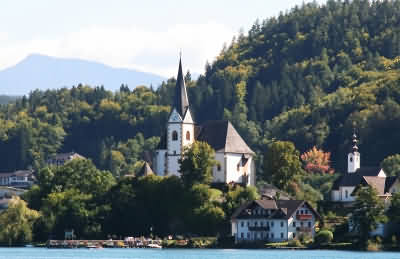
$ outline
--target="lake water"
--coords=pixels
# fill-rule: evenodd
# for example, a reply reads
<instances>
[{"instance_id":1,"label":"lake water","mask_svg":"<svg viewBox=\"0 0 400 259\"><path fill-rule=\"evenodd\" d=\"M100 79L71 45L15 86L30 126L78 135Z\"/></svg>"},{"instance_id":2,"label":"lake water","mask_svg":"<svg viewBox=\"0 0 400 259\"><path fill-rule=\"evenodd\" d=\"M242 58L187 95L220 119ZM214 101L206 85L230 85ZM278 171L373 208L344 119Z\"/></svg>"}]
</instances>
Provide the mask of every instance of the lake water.
<instances>
[{"instance_id":1,"label":"lake water","mask_svg":"<svg viewBox=\"0 0 400 259\"><path fill-rule=\"evenodd\" d=\"M310 258L315 259L340 259L344 258L371 259L400 259L400 253L378 252L355 252L309 250L305 251L275 250L250 250L218 249L58 249L36 248L0 248L0 259L93 259L143 259L147 258L156 259L234 259L242 258L257 259L306 259Z\"/></svg>"}]
</instances>

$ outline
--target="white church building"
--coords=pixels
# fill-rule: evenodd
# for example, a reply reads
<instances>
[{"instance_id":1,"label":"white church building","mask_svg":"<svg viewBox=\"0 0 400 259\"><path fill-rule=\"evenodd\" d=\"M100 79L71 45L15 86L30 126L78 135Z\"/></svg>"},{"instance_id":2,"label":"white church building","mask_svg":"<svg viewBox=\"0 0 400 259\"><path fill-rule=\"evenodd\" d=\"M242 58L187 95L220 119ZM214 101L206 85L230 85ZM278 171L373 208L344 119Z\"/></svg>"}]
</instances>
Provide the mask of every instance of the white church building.
<instances>
[{"instance_id":1,"label":"white church building","mask_svg":"<svg viewBox=\"0 0 400 259\"><path fill-rule=\"evenodd\" d=\"M180 58L175 92L174 103L166 126L166 130L161 139L160 144L155 152L153 163L153 169L156 174L162 176L175 175L179 176L179 169L180 165L177 161L182 157L184 148L191 145L194 141L200 141L207 142L215 151L215 159L220 163L213 168L213 183L238 183L246 185L255 185L255 170L253 157L254 153L248 146L229 121L209 121L202 125L197 125L191 113L187 92L183 76L181 59Z\"/></svg>"},{"instance_id":2,"label":"white church building","mask_svg":"<svg viewBox=\"0 0 400 259\"><path fill-rule=\"evenodd\" d=\"M386 176L384 170L379 167L360 167L361 157L357 145L357 137L354 133L353 138L353 146L351 152L348 154L347 159L348 168L346 173L339 177L334 183L331 192L331 200L337 202L350 203L355 201L355 197L354 193L357 186L364 185L369 185L375 188L378 193L378 195L381 199L386 200L390 198L391 194L400 190L400 184L398 176L392 177Z\"/></svg>"}]
</instances>

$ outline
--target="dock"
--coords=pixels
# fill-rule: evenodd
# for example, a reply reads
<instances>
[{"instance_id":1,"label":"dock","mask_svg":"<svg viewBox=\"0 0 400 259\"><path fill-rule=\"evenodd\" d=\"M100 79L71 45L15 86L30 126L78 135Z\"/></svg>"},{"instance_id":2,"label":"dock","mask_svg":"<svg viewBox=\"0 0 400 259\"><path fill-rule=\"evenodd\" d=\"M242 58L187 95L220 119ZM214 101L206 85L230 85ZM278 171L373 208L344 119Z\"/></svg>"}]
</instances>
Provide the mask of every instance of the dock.
<instances>
[{"instance_id":1,"label":"dock","mask_svg":"<svg viewBox=\"0 0 400 259\"><path fill-rule=\"evenodd\" d=\"M157 240L142 238L131 238L133 237L122 240L50 240L46 243L48 248L162 248L162 240Z\"/></svg>"}]
</instances>

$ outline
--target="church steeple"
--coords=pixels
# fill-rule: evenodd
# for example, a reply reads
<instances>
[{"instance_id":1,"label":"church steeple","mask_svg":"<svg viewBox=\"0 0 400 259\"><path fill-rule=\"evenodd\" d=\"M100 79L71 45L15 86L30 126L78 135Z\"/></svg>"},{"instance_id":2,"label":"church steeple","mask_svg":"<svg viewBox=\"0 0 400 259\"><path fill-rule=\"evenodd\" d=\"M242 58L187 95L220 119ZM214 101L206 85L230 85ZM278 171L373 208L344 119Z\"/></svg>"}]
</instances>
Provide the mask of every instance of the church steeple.
<instances>
[{"instance_id":1,"label":"church steeple","mask_svg":"<svg viewBox=\"0 0 400 259\"><path fill-rule=\"evenodd\" d=\"M177 79L176 85L175 96L174 107L183 119L185 113L189 106L189 102L188 100L186 88L183 74L182 67L181 56L179 60L179 65Z\"/></svg>"},{"instance_id":2,"label":"church steeple","mask_svg":"<svg viewBox=\"0 0 400 259\"><path fill-rule=\"evenodd\" d=\"M357 136L354 131L352 138L353 145L351 150L349 154L348 155L348 173L355 173L360 167L360 152L359 154L358 149L357 142L358 144Z\"/></svg>"}]
</instances>

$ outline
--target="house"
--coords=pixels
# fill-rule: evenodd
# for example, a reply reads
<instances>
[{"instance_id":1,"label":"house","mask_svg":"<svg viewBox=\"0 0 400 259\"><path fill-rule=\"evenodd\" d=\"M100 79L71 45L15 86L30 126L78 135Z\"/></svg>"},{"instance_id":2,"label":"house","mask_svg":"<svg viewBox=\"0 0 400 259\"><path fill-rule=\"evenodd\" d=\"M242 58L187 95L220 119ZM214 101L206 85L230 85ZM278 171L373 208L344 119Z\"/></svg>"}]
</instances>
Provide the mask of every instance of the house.
<instances>
[{"instance_id":1,"label":"house","mask_svg":"<svg viewBox=\"0 0 400 259\"><path fill-rule=\"evenodd\" d=\"M19 170L14 172L8 173L0 173L0 186L5 186L23 188L30 188L34 182L35 178L32 170Z\"/></svg>"},{"instance_id":2,"label":"house","mask_svg":"<svg viewBox=\"0 0 400 259\"><path fill-rule=\"evenodd\" d=\"M250 242L260 240L274 242L285 241L297 238L301 235L307 234L314 238L316 222L320 219L320 216L308 202L300 200L278 200L262 199L245 203L235 211L231 219L232 230L232 234L235 238L235 243L244 242Z\"/></svg>"},{"instance_id":3,"label":"house","mask_svg":"<svg viewBox=\"0 0 400 259\"><path fill-rule=\"evenodd\" d=\"M25 189L12 187L6 186L0 186L0 212L3 210L7 209L8 207L9 202L12 200L13 196L19 196L28 191Z\"/></svg>"},{"instance_id":4,"label":"house","mask_svg":"<svg viewBox=\"0 0 400 259\"><path fill-rule=\"evenodd\" d=\"M397 177L387 177L383 169L376 167L360 167L360 154L358 151L357 142L357 136L353 133L353 146L351 151L348 155L348 168L347 172L338 178L334 183L331 192L331 200L335 202L347 203L350 204L355 201L355 196L354 194L357 186L368 185L374 187L377 191L380 198L387 200L391 195L393 193L400 190L400 183Z\"/></svg>"},{"instance_id":5,"label":"house","mask_svg":"<svg viewBox=\"0 0 400 259\"><path fill-rule=\"evenodd\" d=\"M47 164L55 166L60 166L64 164L68 161L79 158L81 159L85 159L85 157L84 157L79 154L75 152L70 152L68 153L63 153L57 154L49 159L47 160Z\"/></svg>"},{"instance_id":6,"label":"house","mask_svg":"<svg viewBox=\"0 0 400 259\"><path fill-rule=\"evenodd\" d=\"M180 166L178 161L182 157L184 148L197 141L207 142L215 151L215 159L220 163L213 168L213 183L239 183L245 185L255 185L255 170L253 158L254 154L229 121L209 121L202 125L196 124L191 112L182 70L182 63L180 58L175 92L175 98L173 107L166 126L166 130L162 136L160 143L155 153L152 165L155 173L160 176L175 175L180 176L179 172Z\"/></svg>"}]
</instances>

